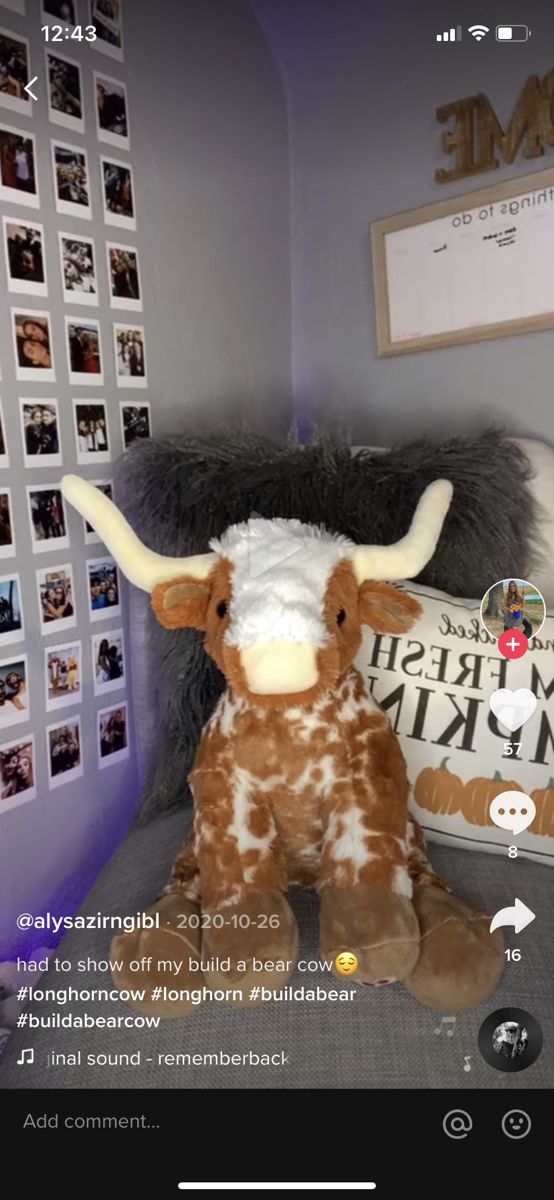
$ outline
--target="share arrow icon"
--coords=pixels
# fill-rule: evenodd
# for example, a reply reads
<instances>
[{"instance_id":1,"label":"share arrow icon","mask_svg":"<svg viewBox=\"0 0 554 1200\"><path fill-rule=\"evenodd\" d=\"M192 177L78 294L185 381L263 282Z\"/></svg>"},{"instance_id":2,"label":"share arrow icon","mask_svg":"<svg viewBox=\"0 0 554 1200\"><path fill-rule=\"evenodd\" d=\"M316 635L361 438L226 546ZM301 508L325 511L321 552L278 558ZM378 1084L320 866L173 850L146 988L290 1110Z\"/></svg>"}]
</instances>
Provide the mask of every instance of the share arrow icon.
<instances>
[{"instance_id":1,"label":"share arrow icon","mask_svg":"<svg viewBox=\"0 0 554 1200\"><path fill-rule=\"evenodd\" d=\"M536 915L522 902L517 897L513 907L507 907L497 912L494 916L491 923L490 928L491 933L498 928L504 926L513 926L518 934L535 919Z\"/></svg>"}]
</instances>

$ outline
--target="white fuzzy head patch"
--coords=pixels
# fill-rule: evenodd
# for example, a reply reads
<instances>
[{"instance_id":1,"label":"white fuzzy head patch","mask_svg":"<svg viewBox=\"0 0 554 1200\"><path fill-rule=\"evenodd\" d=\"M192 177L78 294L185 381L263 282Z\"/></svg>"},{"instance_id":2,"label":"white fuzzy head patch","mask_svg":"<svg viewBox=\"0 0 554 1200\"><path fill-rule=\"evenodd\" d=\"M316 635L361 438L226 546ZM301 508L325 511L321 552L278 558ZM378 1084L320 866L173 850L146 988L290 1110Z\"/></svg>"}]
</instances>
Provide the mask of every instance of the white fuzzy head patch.
<instances>
[{"instance_id":1,"label":"white fuzzy head patch","mask_svg":"<svg viewBox=\"0 0 554 1200\"><path fill-rule=\"evenodd\" d=\"M231 618L226 635L226 644L246 648L263 642L292 641L320 647L328 640L323 614L326 589L331 573L338 562L349 557L355 547L347 538L295 520L254 518L243 524L230 527L221 538L210 543L210 549L231 561L234 568L232 576Z\"/></svg>"}]
</instances>

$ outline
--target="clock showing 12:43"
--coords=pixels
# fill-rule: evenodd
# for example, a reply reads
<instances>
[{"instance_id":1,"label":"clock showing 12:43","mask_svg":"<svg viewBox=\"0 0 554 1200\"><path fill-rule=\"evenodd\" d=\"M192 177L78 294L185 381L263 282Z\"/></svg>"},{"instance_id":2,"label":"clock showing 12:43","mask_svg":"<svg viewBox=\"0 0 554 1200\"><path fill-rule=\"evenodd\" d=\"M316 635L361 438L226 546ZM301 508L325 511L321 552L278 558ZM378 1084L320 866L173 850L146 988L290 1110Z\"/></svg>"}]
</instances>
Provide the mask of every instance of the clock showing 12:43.
<instances>
[{"instance_id":1,"label":"clock showing 12:43","mask_svg":"<svg viewBox=\"0 0 554 1200\"><path fill-rule=\"evenodd\" d=\"M96 27L92 25L84 26L79 25L72 27L65 27L61 25L41 26L46 42L61 42L67 40L72 40L94 42L97 37Z\"/></svg>"}]
</instances>

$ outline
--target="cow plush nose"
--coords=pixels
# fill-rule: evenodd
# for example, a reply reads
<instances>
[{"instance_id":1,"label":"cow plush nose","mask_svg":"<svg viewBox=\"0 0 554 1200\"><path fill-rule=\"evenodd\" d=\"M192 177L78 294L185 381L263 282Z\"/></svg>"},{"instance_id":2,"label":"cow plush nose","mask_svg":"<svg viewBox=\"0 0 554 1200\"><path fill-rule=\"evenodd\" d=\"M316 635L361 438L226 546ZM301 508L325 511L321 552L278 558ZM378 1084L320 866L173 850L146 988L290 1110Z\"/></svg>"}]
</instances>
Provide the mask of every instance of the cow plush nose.
<instances>
[{"instance_id":1,"label":"cow plush nose","mask_svg":"<svg viewBox=\"0 0 554 1200\"><path fill-rule=\"evenodd\" d=\"M241 650L241 661L250 692L262 695L268 695L300 692L314 686L318 679L315 649L311 644L287 641L278 641L258 644Z\"/></svg>"}]
</instances>

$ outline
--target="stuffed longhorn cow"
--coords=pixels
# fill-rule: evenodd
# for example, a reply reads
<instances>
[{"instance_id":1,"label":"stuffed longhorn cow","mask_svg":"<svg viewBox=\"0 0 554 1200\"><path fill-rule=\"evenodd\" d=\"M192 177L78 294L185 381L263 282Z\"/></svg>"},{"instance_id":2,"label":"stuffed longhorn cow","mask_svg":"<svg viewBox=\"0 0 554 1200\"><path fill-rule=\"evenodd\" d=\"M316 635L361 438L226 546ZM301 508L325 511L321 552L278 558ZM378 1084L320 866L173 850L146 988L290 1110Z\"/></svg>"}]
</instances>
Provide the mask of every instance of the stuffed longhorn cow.
<instances>
[{"instance_id":1,"label":"stuffed longhorn cow","mask_svg":"<svg viewBox=\"0 0 554 1200\"><path fill-rule=\"evenodd\" d=\"M487 998L498 982L504 962L501 933L489 934L490 919L457 900L429 865L422 831L408 811L409 786L404 758L388 718L373 699L353 661L360 646L362 623L385 635L407 632L422 612L416 600L387 581L416 577L433 555L450 502L453 487L445 480L434 481L421 496L408 533L396 544L361 546L300 521L255 519L228 529L207 554L185 558L164 557L143 546L114 504L94 486L75 476L65 477L62 493L94 528L132 583L150 593L154 613L167 629L194 627L205 634L205 649L224 674L228 687L203 731L190 781L194 799L194 825L175 862L169 886L150 910L160 927L115 937L111 954L124 964L115 981L122 987L137 981L127 964L144 956L152 959L146 983L168 983L158 960L182 960L178 983L185 995L180 1001L138 1006L165 1016L179 1016L193 1009L185 994L203 980L210 986L242 989L245 1004L253 982L278 992L296 967L298 939L295 918L285 895L289 888L316 888L320 898L320 947L326 959L350 950L359 961L352 978L368 983L398 980L422 1003L438 1010L466 1010Z\"/></svg>"}]
</instances>

